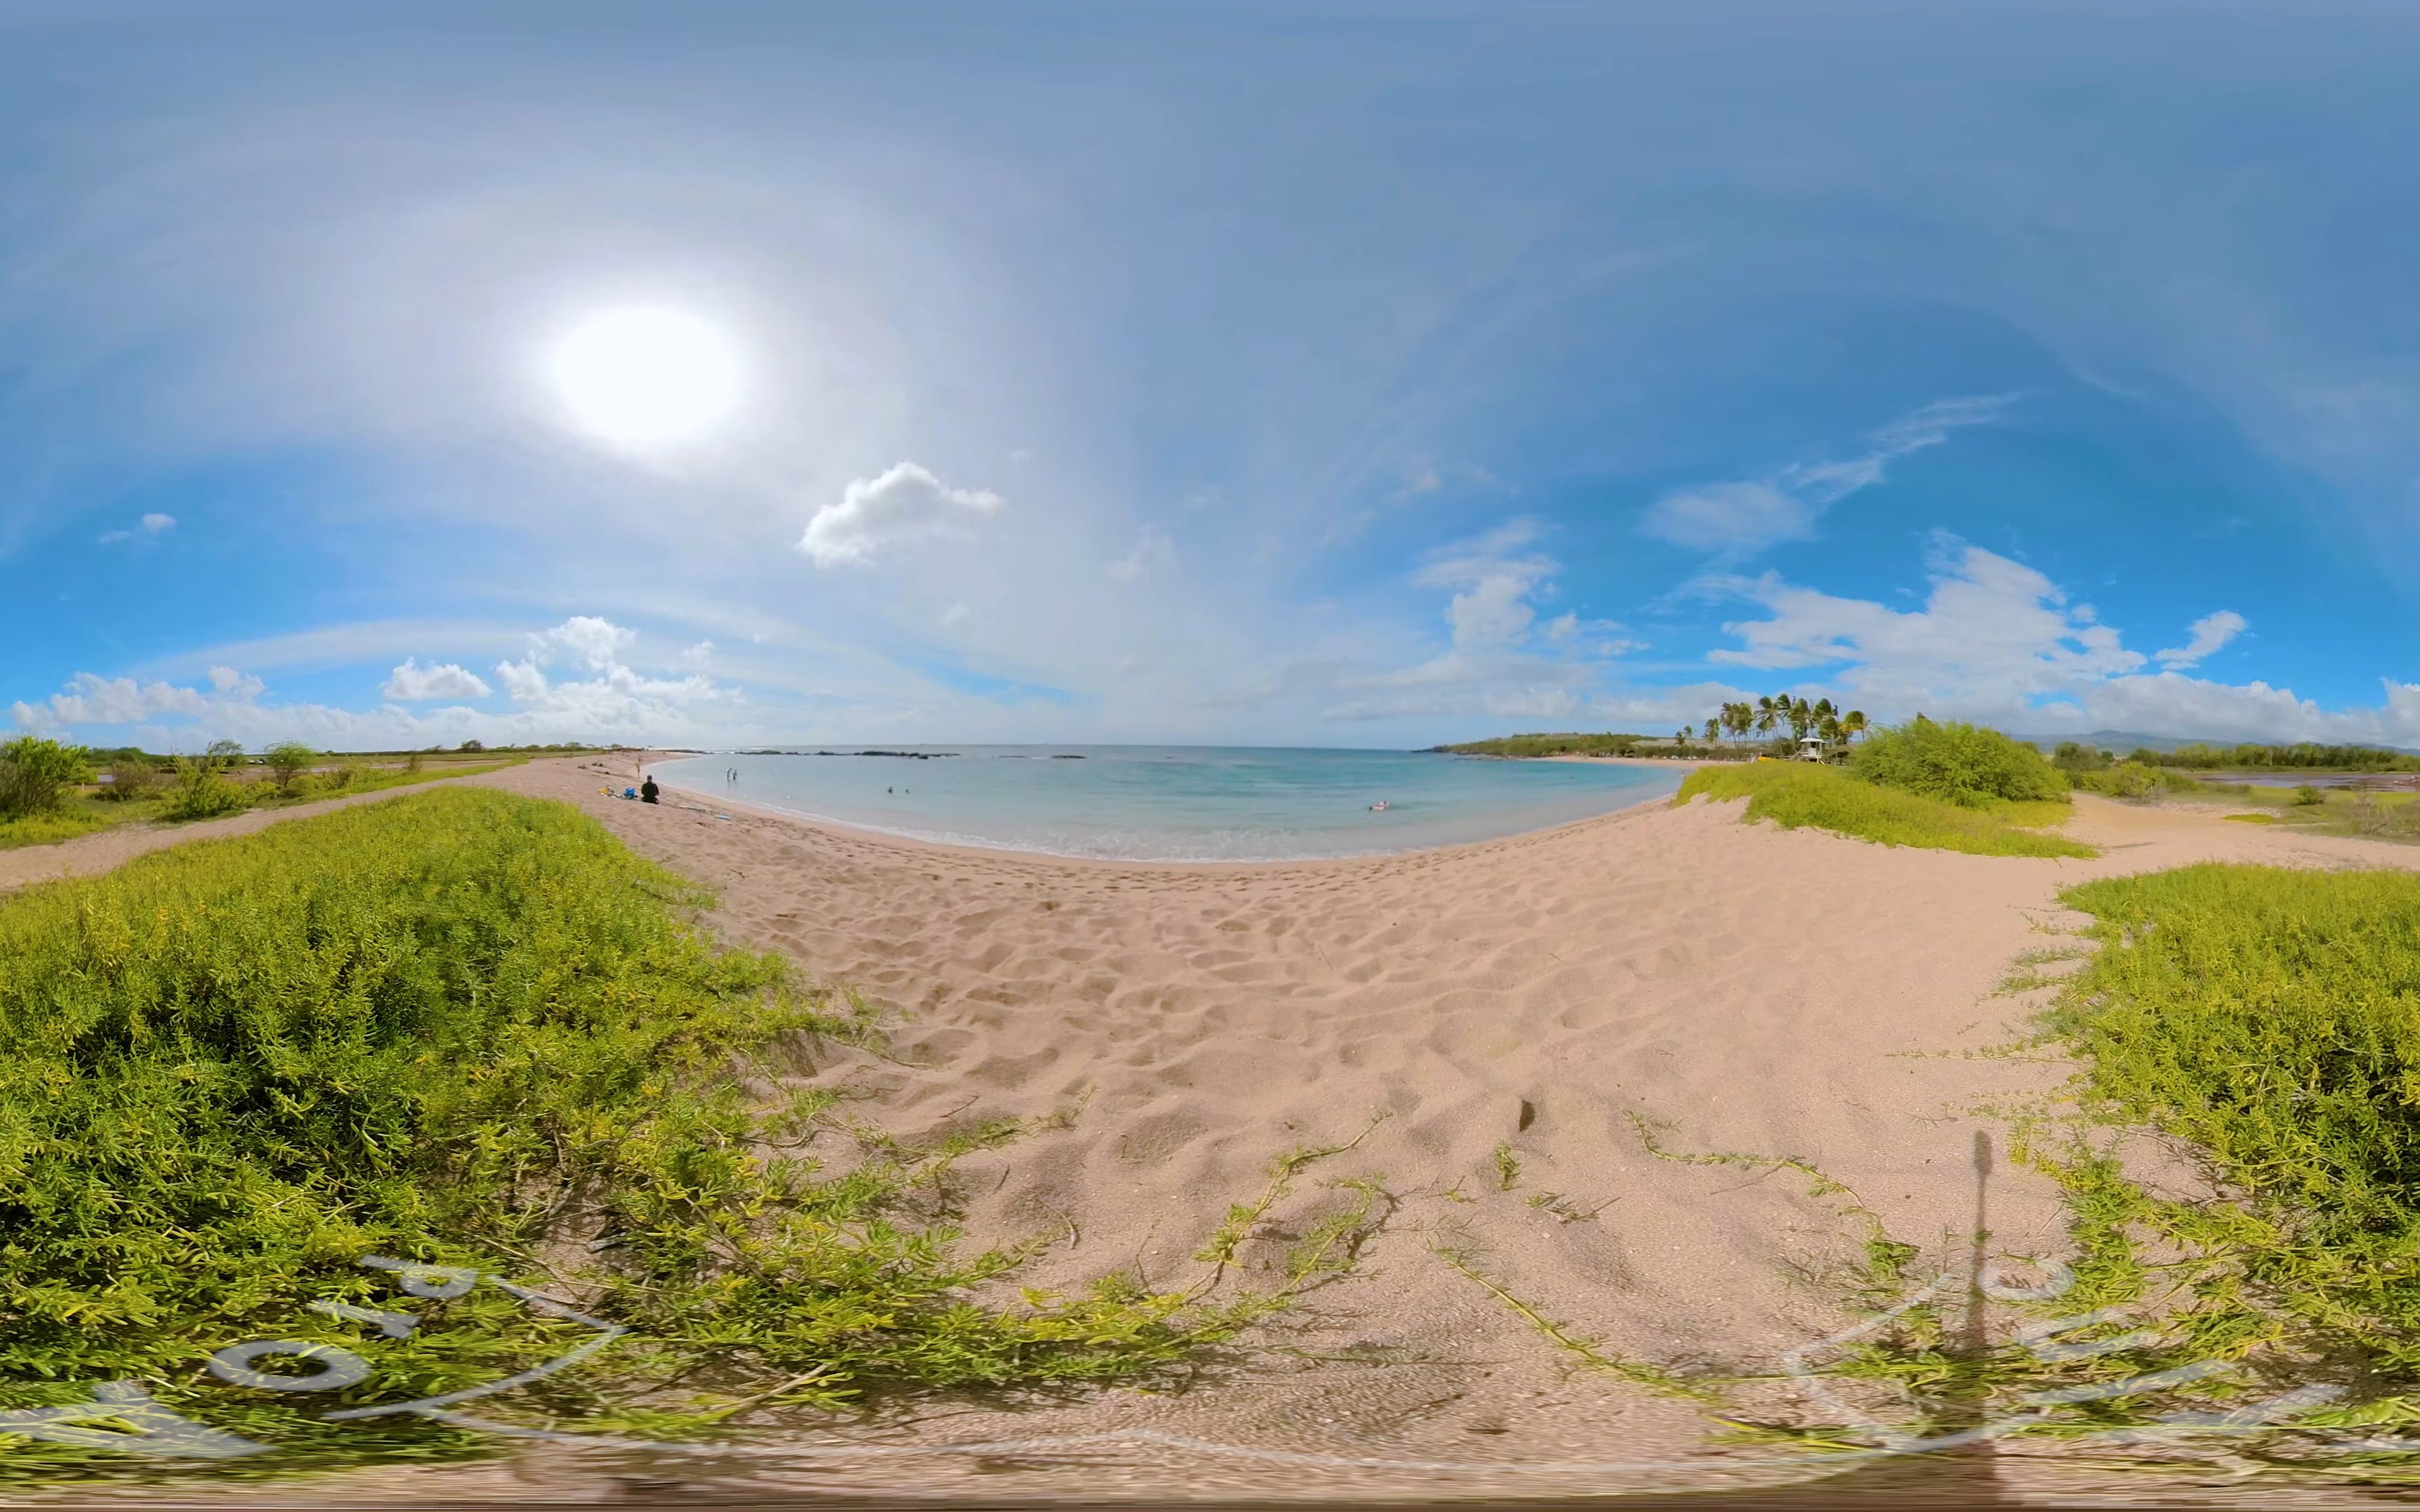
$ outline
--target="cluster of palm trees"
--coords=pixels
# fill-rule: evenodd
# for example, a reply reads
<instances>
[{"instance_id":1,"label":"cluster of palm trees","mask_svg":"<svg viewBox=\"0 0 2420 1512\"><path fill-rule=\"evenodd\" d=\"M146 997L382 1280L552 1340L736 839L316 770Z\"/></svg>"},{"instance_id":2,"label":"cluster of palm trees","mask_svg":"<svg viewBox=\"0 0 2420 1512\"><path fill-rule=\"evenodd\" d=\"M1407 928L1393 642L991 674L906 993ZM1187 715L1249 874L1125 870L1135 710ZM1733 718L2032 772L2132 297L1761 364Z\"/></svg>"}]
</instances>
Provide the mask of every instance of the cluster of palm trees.
<instances>
[{"instance_id":1,"label":"cluster of palm trees","mask_svg":"<svg viewBox=\"0 0 2420 1512\"><path fill-rule=\"evenodd\" d=\"M1802 741L1811 733L1823 741L1827 750L1842 748L1868 728L1868 718L1860 710L1838 711L1827 697L1812 702L1785 693L1746 702L1726 702L1715 717L1704 721L1702 736L1710 744L1719 738L1744 739L1752 734L1771 737L1780 726L1788 726L1793 740ZM1690 737L1690 730L1676 731L1676 740L1684 744Z\"/></svg>"}]
</instances>

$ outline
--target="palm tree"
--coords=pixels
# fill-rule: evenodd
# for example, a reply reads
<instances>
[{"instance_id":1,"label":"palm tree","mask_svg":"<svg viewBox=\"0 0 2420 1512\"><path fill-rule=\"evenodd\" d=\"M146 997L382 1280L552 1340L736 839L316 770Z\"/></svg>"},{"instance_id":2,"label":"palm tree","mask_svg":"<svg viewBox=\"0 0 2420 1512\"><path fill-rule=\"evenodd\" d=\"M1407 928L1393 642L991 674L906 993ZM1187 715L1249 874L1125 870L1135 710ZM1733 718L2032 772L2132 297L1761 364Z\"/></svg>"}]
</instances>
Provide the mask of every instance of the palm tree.
<instances>
[{"instance_id":1,"label":"palm tree","mask_svg":"<svg viewBox=\"0 0 2420 1512\"><path fill-rule=\"evenodd\" d=\"M1852 709L1840 717L1843 744L1854 740L1855 736L1865 732L1868 727L1868 718L1861 711Z\"/></svg>"},{"instance_id":2,"label":"palm tree","mask_svg":"<svg viewBox=\"0 0 2420 1512\"><path fill-rule=\"evenodd\" d=\"M1806 700L1793 698L1790 700L1784 715L1792 730L1793 740L1804 740L1815 719L1812 707Z\"/></svg>"},{"instance_id":3,"label":"palm tree","mask_svg":"<svg viewBox=\"0 0 2420 1512\"><path fill-rule=\"evenodd\" d=\"M1706 742L1711 743L1716 739L1720 726L1718 718L1710 718L1705 721L1703 728L1703 737Z\"/></svg>"},{"instance_id":4,"label":"palm tree","mask_svg":"<svg viewBox=\"0 0 2420 1512\"><path fill-rule=\"evenodd\" d=\"M1775 700L1769 696L1761 696L1757 702L1754 728L1756 733L1761 735L1770 735L1780 717Z\"/></svg>"}]
</instances>

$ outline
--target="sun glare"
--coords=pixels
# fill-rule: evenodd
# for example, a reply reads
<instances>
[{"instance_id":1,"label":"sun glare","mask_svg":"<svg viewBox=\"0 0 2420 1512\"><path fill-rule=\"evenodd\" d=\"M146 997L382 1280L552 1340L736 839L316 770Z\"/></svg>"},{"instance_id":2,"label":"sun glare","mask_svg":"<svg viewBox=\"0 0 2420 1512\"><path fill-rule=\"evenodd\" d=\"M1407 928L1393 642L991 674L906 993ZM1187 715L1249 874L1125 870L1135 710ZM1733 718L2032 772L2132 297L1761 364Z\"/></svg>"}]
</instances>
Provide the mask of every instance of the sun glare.
<instances>
[{"instance_id":1,"label":"sun glare","mask_svg":"<svg viewBox=\"0 0 2420 1512\"><path fill-rule=\"evenodd\" d=\"M690 312L667 307L631 306L598 312L581 320L560 338L548 354L547 375L572 424L597 440L621 449L650 450L694 440L711 432L736 409L743 389L743 364L735 344L721 329Z\"/></svg>"}]
</instances>

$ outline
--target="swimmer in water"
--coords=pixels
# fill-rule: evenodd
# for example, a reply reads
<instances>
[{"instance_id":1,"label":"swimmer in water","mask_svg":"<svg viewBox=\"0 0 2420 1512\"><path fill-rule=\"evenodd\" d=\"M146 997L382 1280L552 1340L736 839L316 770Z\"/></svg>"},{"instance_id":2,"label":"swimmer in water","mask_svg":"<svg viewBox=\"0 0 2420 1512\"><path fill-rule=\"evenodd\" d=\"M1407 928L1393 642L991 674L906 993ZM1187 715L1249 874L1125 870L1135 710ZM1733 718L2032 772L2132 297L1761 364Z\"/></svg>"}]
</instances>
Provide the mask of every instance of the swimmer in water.
<instances>
[{"instance_id":1,"label":"swimmer in water","mask_svg":"<svg viewBox=\"0 0 2420 1512\"><path fill-rule=\"evenodd\" d=\"M1384 811L1389 807L1386 800L1380 800L1370 805L1371 811Z\"/></svg>"}]
</instances>

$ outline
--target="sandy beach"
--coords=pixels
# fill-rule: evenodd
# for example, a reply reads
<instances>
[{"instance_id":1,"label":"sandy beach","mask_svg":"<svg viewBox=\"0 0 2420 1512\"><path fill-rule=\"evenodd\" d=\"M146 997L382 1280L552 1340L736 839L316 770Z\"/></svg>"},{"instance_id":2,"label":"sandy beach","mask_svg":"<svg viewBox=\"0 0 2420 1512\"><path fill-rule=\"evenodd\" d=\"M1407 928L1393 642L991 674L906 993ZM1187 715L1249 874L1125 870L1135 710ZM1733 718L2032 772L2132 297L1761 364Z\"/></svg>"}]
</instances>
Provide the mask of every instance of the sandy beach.
<instances>
[{"instance_id":1,"label":"sandy beach","mask_svg":"<svg viewBox=\"0 0 2420 1512\"><path fill-rule=\"evenodd\" d=\"M2414 865L2420 852L2079 797L2070 832L2104 849L2095 861L1969 857L1741 825L1735 807L1654 805L1505 841L1385 858L1240 866L1132 866L944 849L752 813L675 792L653 809L603 796L605 764L551 760L469 780L580 805L637 851L720 891L711 925L733 943L786 952L812 979L857 991L887 1011L895 1059L834 1050L814 1072L864 1093L858 1115L907 1139L1000 1115L1035 1121L1019 1139L960 1165L952 1195L974 1242L1040 1243L1019 1284L1072 1290L1116 1271L1185 1290L1209 1273L1195 1258L1230 1204L1258 1198L1274 1158L1301 1146L1357 1145L1308 1169L1221 1287L1269 1285L1285 1242L1352 1198L1337 1180L1376 1181L1387 1218L1352 1270L1178 1393L991 1405L787 1430L814 1445L647 1474L838 1486L1023 1497L1085 1489L1187 1494L1565 1492L1803 1479L1807 1466L1751 1468L1700 1408L1588 1368L1441 1251L1608 1353L1672 1368L1753 1375L1855 1318L1846 1285L1866 1230L1793 1170L1659 1159L1638 1133L1643 1119L1674 1153L1792 1155L1846 1185L1897 1239L1923 1246L1918 1276L1964 1265L1978 1222L1999 1256L2058 1255L2067 1246L2054 1193L2007 1160L1996 1109L2054 1092L2065 1068L2039 1058L1978 1057L2014 1040L2029 1001L1994 994L2016 959L2071 923L2054 900L2074 881L2216 858L2308 866ZM113 863L145 837L107 835L49 853L0 853L0 883ZM934 1456L909 1447L1141 1430L1186 1440ZM559 1485L626 1473L607 1456L540 1448L514 1473ZM2055 1473L2048 1450L2029 1449L1993 1469L1999 1479ZM1764 1396L1778 1416L1807 1411L1778 1388Z\"/></svg>"}]
</instances>

